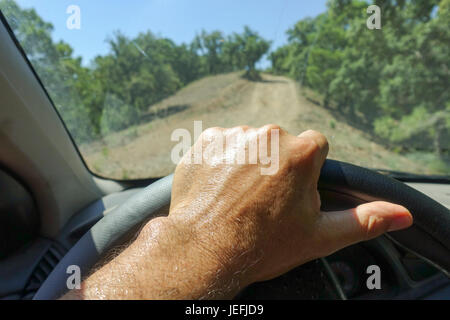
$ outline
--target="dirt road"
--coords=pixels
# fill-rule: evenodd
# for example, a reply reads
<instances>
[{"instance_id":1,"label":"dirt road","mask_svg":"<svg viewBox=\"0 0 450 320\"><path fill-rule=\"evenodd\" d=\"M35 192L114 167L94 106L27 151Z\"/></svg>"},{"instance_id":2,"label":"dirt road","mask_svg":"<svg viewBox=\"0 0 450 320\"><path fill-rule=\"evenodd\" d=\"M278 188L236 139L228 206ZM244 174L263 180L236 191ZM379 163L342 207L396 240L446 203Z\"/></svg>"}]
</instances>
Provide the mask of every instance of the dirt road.
<instances>
[{"instance_id":1,"label":"dirt road","mask_svg":"<svg viewBox=\"0 0 450 320\"><path fill-rule=\"evenodd\" d=\"M351 162L368 167L417 172L422 172L423 167L372 142L368 134L336 119L329 111L309 101L302 95L299 87L293 80L283 77L268 75L263 75L263 81L253 82L243 79L236 73L203 78L187 86L171 97L150 108L150 110L161 110L178 105L188 105L189 107L182 111L106 137L101 143L95 143L81 148L90 168L99 174L120 179L140 178L165 175L173 172L175 166L170 159L171 150L176 143L171 141L171 134L175 128L184 128L190 131L193 137L193 122L200 119L203 123L203 129L214 126L229 127L245 124L256 127L275 122L294 135L308 129L315 129L325 134L330 142L330 158Z\"/></svg>"}]
</instances>

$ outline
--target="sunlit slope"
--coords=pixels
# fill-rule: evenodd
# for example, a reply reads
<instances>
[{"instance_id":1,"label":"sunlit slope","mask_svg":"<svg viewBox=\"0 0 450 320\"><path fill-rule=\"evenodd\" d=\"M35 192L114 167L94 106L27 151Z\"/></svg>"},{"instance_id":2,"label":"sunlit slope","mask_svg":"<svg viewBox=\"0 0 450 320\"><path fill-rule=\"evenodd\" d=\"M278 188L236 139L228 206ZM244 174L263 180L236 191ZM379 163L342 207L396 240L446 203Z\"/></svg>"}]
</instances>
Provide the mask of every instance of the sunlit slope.
<instances>
[{"instance_id":1,"label":"sunlit slope","mask_svg":"<svg viewBox=\"0 0 450 320\"><path fill-rule=\"evenodd\" d=\"M372 141L369 134L346 123L338 121L330 112L319 105L311 102L302 95L298 84L289 78L262 74L263 81L253 82L241 78L239 72L207 77L190 84L172 96L149 108L149 112L146 116L147 123L108 136L103 141L82 147L87 154L87 164L95 171L109 177L121 179L141 178L166 175L173 172L175 166L171 161L171 151L176 142L171 142L171 134L175 128L187 128L193 136L193 124L195 120L203 120L203 129L214 126L229 127L245 124L255 127L274 122L291 133L296 134L308 129L318 130L325 134L330 142L330 158L346 161L367 167L416 172L427 173L422 166Z\"/></svg>"}]
</instances>

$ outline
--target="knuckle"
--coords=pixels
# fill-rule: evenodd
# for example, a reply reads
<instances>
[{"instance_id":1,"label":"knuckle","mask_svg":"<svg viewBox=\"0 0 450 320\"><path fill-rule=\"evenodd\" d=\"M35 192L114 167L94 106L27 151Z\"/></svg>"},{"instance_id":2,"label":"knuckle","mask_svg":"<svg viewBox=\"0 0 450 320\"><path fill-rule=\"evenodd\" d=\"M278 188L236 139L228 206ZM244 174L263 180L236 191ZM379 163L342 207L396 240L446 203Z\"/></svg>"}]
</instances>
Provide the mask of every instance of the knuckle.
<instances>
[{"instance_id":1,"label":"knuckle","mask_svg":"<svg viewBox=\"0 0 450 320\"><path fill-rule=\"evenodd\" d=\"M241 129L245 131L249 129L250 127L247 125L243 125L236 127L239 128L241 131Z\"/></svg>"},{"instance_id":2,"label":"knuckle","mask_svg":"<svg viewBox=\"0 0 450 320\"><path fill-rule=\"evenodd\" d=\"M319 145L327 148L328 146L328 141L326 137L321 132L313 130L310 129L302 133L300 136L305 138L315 140Z\"/></svg>"},{"instance_id":3,"label":"knuckle","mask_svg":"<svg viewBox=\"0 0 450 320\"><path fill-rule=\"evenodd\" d=\"M313 140L309 140L305 148L305 156L308 158L314 159L318 156L319 156L321 152L321 148L317 141Z\"/></svg>"},{"instance_id":4,"label":"knuckle","mask_svg":"<svg viewBox=\"0 0 450 320\"><path fill-rule=\"evenodd\" d=\"M201 135L202 138L209 138L213 137L217 135L223 131L223 128L217 127L210 127L203 131Z\"/></svg>"},{"instance_id":5,"label":"knuckle","mask_svg":"<svg viewBox=\"0 0 450 320\"><path fill-rule=\"evenodd\" d=\"M313 135L314 137L314 138L320 145L324 146L328 146L328 141L325 135L324 136L321 132L313 130L309 130L312 137Z\"/></svg>"},{"instance_id":6,"label":"knuckle","mask_svg":"<svg viewBox=\"0 0 450 320\"><path fill-rule=\"evenodd\" d=\"M295 139L294 143L292 145L293 150L292 154L299 155L295 158L300 162L304 162L313 160L319 155L320 151L320 147L318 143L314 140L312 139Z\"/></svg>"},{"instance_id":7,"label":"knuckle","mask_svg":"<svg viewBox=\"0 0 450 320\"><path fill-rule=\"evenodd\" d=\"M244 134L249 128L249 126L243 125L242 126L238 126L230 128L225 130L226 135L237 135Z\"/></svg>"},{"instance_id":8,"label":"knuckle","mask_svg":"<svg viewBox=\"0 0 450 320\"><path fill-rule=\"evenodd\" d=\"M268 133L272 131L270 130L277 130L281 131L282 130L280 126L276 124L267 124L260 128L260 131L263 133Z\"/></svg>"},{"instance_id":9,"label":"knuckle","mask_svg":"<svg viewBox=\"0 0 450 320\"><path fill-rule=\"evenodd\" d=\"M320 132L312 129L309 129L304 132L304 133L310 136L312 136L323 135Z\"/></svg>"},{"instance_id":10,"label":"knuckle","mask_svg":"<svg viewBox=\"0 0 450 320\"><path fill-rule=\"evenodd\" d=\"M303 133L298 137L293 145L294 152L301 155L300 158L305 161L314 161L322 157L328 153L328 142L325 136L319 132L312 130L308 130Z\"/></svg>"}]
</instances>

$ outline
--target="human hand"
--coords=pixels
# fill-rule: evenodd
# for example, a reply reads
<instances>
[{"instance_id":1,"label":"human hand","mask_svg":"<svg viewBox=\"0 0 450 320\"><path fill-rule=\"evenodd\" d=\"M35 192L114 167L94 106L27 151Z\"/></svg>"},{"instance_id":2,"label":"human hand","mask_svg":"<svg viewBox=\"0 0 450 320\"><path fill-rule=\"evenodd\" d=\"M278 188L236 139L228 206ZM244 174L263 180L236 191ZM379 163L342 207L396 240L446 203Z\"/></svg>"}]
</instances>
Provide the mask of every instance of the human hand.
<instances>
[{"instance_id":1,"label":"human hand","mask_svg":"<svg viewBox=\"0 0 450 320\"><path fill-rule=\"evenodd\" d=\"M176 226L184 226L194 240L211 259L217 259L222 271L220 277L227 279L231 291L251 283L275 277L299 265L319 257L326 256L348 245L376 237L385 232L406 228L412 224L412 216L405 207L381 201L364 204L350 210L335 212L320 212L320 198L317 188L320 171L328 152L328 143L323 135L314 131L307 131L297 136L290 135L273 124L257 129L245 127L229 129L213 128L206 130L191 150L190 158L185 155L175 172L169 218ZM260 164L225 164L244 141L248 147L250 141L266 135L269 142L271 130L279 130L279 169L272 175L261 175ZM222 159L216 157L213 164L205 160L200 164L191 164L194 150L206 150L215 144L222 143L221 135L232 142L225 145Z\"/></svg>"},{"instance_id":2,"label":"human hand","mask_svg":"<svg viewBox=\"0 0 450 320\"><path fill-rule=\"evenodd\" d=\"M318 132L308 131L294 137L273 124L258 129L239 127L231 129L214 128L206 130L177 166L173 180L171 206L168 217L160 217L152 220L145 225L136 239L126 249L83 282L81 290L73 290L62 298L70 299L196 299L231 298L249 284L272 278L313 259L327 255L348 245L376 237L385 232L408 227L412 224L412 218L408 210L401 206L385 202L375 202L364 204L350 210L335 212L320 212L320 199L317 187L320 171L328 152L328 144L326 138ZM277 159L277 169L268 175L262 174L262 162L253 163L229 164L240 157L239 149L249 153L248 146L264 137L268 140L272 160ZM222 153L199 163L192 163L194 153L199 150L208 155L210 150L223 144L223 137L228 138ZM278 130L279 135L269 134Z\"/></svg>"}]
</instances>

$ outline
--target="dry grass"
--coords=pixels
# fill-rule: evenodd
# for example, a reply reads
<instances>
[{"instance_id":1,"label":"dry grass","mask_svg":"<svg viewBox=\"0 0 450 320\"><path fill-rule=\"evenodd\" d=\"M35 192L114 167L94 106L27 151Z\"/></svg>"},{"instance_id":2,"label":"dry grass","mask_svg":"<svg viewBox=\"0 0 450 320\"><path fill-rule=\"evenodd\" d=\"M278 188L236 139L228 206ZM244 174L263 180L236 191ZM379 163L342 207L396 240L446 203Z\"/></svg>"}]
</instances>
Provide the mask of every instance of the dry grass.
<instances>
[{"instance_id":1,"label":"dry grass","mask_svg":"<svg viewBox=\"0 0 450 320\"><path fill-rule=\"evenodd\" d=\"M150 111L162 110L179 105L188 105L186 109L163 118L156 118L149 122L111 135L98 142L83 146L81 150L90 168L98 174L119 179L143 178L168 175L175 167L170 158L171 150L176 143L169 140L175 128L184 128L190 131L193 137L193 120L203 120L203 129L214 126L229 127L245 124L256 127L269 123L276 123L291 133L296 134L308 129L318 130L325 134L330 142L330 157L368 167L424 173L430 173L426 168L407 158L388 150L372 141L370 135L345 123L339 121L327 110L305 98L297 84L288 78L263 74L263 81L253 82L241 78L239 72L203 78L189 85L170 97L151 107Z\"/></svg>"}]
</instances>

